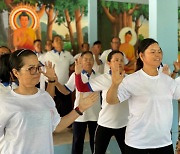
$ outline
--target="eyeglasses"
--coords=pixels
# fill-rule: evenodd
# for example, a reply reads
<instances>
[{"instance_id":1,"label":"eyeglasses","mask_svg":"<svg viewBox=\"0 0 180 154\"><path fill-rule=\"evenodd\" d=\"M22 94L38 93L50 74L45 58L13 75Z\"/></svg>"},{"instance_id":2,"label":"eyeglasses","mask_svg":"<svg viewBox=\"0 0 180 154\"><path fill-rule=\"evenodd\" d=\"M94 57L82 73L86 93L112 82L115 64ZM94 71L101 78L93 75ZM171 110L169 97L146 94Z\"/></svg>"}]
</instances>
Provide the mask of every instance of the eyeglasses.
<instances>
[{"instance_id":1,"label":"eyeglasses","mask_svg":"<svg viewBox=\"0 0 180 154\"><path fill-rule=\"evenodd\" d=\"M36 73L41 71L42 65L40 65L36 67L33 66L26 69L25 70L30 72L31 75L35 75ZM21 67L21 69L22 69L22 68Z\"/></svg>"}]
</instances>

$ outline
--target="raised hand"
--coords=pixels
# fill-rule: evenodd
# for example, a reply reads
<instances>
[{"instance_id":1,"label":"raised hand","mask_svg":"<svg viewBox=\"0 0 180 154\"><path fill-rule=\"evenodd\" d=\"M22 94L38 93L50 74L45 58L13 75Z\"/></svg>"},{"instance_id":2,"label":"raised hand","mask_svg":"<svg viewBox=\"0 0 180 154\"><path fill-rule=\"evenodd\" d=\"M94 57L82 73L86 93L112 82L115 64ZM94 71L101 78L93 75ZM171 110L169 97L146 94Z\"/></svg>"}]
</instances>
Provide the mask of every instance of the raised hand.
<instances>
[{"instance_id":1,"label":"raised hand","mask_svg":"<svg viewBox=\"0 0 180 154\"><path fill-rule=\"evenodd\" d=\"M175 62L173 63L174 67L174 71L176 72L179 72L180 68L180 63L179 62Z\"/></svg>"},{"instance_id":2,"label":"raised hand","mask_svg":"<svg viewBox=\"0 0 180 154\"><path fill-rule=\"evenodd\" d=\"M81 60L82 62L82 58L80 56L79 58L75 60L75 72L76 74L80 74L82 71L83 70Z\"/></svg>"},{"instance_id":3,"label":"raised hand","mask_svg":"<svg viewBox=\"0 0 180 154\"><path fill-rule=\"evenodd\" d=\"M169 75L170 76L169 66L168 65L164 65L162 71L163 73Z\"/></svg>"},{"instance_id":4,"label":"raised hand","mask_svg":"<svg viewBox=\"0 0 180 154\"><path fill-rule=\"evenodd\" d=\"M80 93L79 105L78 106L81 112L85 111L87 109L93 105L97 100L99 96L99 94L95 92L91 94L86 97L83 98L83 93Z\"/></svg>"},{"instance_id":5,"label":"raised hand","mask_svg":"<svg viewBox=\"0 0 180 154\"><path fill-rule=\"evenodd\" d=\"M122 81L125 75L125 71L121 69L120 70L119 64L115 63L114 62L112 66L111 64L112 79L112 83L116 85L119 85Z\"/></svg>"},{"instance_id":6,"label":"raised hand","mask_svg":"<svg viewBox=\"0 0 180 154\"><path fill-rule=\"evenodd\" d=\"M42 71L41 73L42 73L50 80L55 80L57 78L55 72L54 67L55 69L55 65L52 65L52 62L48 61L49 62L45 62L45 67L46 71Z\"/></svg>"}]
</instances>

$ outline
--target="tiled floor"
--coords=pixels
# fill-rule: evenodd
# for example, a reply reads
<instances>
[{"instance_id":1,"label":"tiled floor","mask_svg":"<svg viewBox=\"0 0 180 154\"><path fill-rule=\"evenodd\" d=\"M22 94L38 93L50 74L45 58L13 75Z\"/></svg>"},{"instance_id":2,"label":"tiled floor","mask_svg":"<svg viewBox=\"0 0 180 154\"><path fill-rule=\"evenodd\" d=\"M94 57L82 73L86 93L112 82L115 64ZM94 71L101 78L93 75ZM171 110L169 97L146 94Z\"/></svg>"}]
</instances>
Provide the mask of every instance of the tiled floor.
<instances>
[{"instance_id":1,"label":"tiled floor","mask_svg":"<svg viewBox=\"0 0 180 154\"><path fill-rule=\"evenodd\" d=\"M72 129L66 128L65 130L60 133L55 133L53 134L54 144L55 145L70 144L72 143L72 135L73 137ZM89 137L87 132L86 131L85 141L90 141L88 139Z\"/></svg>"},{"instance_id":2,"label":"tiled floor","mask_svg":"<svg viewBox=\"0 0 180 154\"><path fill-rule=\"evenodd\" d=\"M54 154L71 154L72 140L72 129L68 129L68 128L66 129L60 133L55 133L53 134L54 144ZM106 152L106 154L121 154L121 153L118 146L116 141L113 136L110 142L110 143ZM89 139L88 130L86 133L84 147L83 154L91 154L89 143Z\"/></svg>"}]
</instances>

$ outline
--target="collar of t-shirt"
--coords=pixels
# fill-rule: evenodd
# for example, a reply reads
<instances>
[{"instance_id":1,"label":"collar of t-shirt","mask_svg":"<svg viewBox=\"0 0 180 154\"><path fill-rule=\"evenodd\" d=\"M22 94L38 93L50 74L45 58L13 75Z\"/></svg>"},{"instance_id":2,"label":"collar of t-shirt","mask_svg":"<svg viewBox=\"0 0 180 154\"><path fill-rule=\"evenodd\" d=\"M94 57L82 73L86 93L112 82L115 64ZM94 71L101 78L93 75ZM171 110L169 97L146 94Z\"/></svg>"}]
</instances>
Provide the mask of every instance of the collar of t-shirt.
<instances>
[{"instance_id":1,"label":"collar of t-shirt","mask_svg":"<svg viewBox=\"0 0 180 154\"><path fill-rule=\"evenodd\" d=\"M87 71L83 70L82 73L82 74L86 74L89 79L90 76ZM92 73L95 74L95 72L92 68Z\"/></svg>"},{"instance_id":2,"label":"collar of t-shirt","mask_svg":"<svg viewBox=\"0 0 180 154\"><path fill-rule=\"evenodd\" d=\"M6 87L10 85L10 83L8 82L0 82Z\"/></svg>"},{"instance_id":3,"label":"collar of t-shirt","mask_svg":"<svg viewBox=\"0 0 180 154\"><path fill-rule=\"evenodd\" d=\"M53 49L54 53L58 53L60 56L61 52L64 52L65 52L63 48L62 51L60 52L55 49Z\"/></svg>"}]
</instances>

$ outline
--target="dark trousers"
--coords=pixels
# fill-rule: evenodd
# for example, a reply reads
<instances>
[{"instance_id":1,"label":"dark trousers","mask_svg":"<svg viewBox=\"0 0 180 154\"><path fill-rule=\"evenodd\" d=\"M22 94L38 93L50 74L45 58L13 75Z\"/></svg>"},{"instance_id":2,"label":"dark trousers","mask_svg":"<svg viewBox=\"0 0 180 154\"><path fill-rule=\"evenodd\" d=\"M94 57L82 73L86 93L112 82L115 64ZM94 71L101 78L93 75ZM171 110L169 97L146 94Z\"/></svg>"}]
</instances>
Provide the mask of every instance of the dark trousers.
<instances>
[{"instance_id":1,"label":"dark trousers","mask_svg":"<svg viewBox=\"0 0 180 154\"><path fill-rule=\"evenodd\" d=\"M90 147L93 154L94 148L94 140L95 132L97 125L97 121L88 121L86 122L74 122L73 125L73 137L72 150L72 154L83 154L83 150L85 135L87 127L88 126L89 133L89 137Z\"/></svg>"},{"instance_id":2,"label":"dark trousers","mask_svg":"<svg viewBox=\"0 0 180 154\"><path fill-rule=\"evenodd\" d=\"M125 150L125 141L124 143L125 137L125 131L126 127L121 128L117 129L115 129L99 126L101 125L98 125L95 136L95 150L94 154L105 154L106 151L109 143L112 136L115 136L116 139L122 154L124 154Z\"/></svg>"},{"instance_id":3,"label":"dark trousers","mask_svg":"<svg viewBox=\"0 0 180 154\"><path fill-rule=\"evenodd\" d=\"M54 99L56 106L57 110L61 117L65 116L66 115L70 112L71 112L73 108L72 103L71 94L67 95L65 95L60 92L59 92L57 88L55 88L55 95Z\"/></svg>"},{"instance_id":4,"label":"dark trousers","mask_svg":"<svg viewBox=\"0 0 180 154\"><path fill-rule=\"evenodd\" d=\"M125 145L125 154L174 154L173 147L173 145L171 145L159 148L151 149L138 149Z\"/></svg>"}]
</instances>

